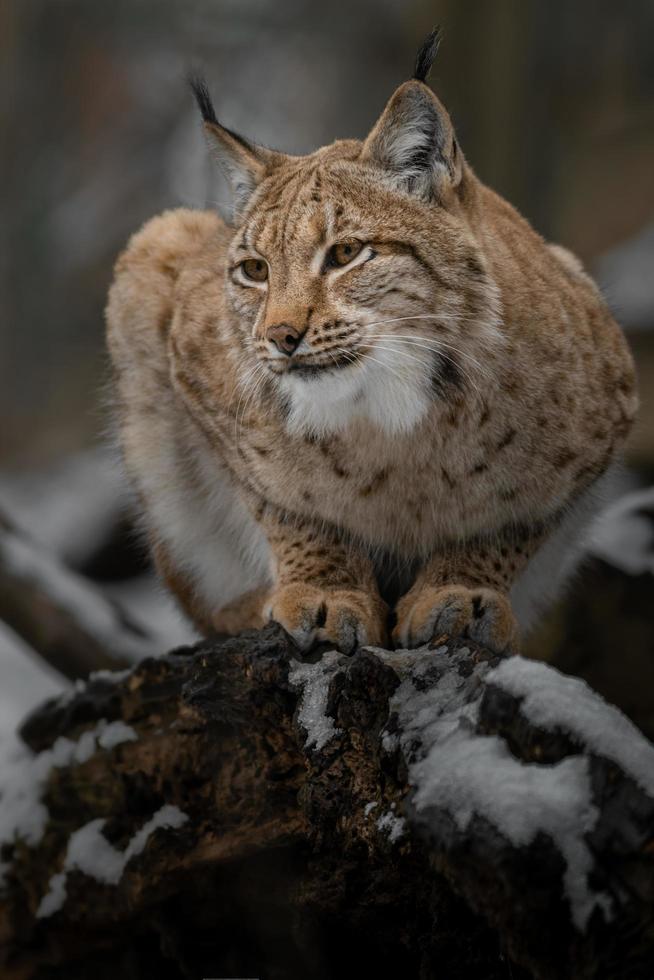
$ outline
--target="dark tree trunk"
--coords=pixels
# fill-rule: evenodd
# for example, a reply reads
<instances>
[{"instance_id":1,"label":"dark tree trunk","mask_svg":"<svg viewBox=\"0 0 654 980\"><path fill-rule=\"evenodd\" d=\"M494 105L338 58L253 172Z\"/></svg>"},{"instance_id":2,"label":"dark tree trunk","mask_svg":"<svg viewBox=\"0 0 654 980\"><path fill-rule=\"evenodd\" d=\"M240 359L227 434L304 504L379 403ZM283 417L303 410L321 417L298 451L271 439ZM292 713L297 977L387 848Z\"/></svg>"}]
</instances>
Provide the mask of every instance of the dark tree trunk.
<instances>
[{"instance_id":1,"label":"dark tree trunk","mask_svg":"<svg viewBox=\"0 0 654 980\"><path fill-rule=\"evenodd\" d=\"M42 761L52 750L59 763L42 780L41 798L47 807L43 836L4 845L5 890L0 908L1 976L11 978L259 977L274 980L357 977L476 978L650 978L654 973L654 802L646 771L654 749L611 708L578 683L579 725L562 701L561 720L535 723L528 688L543 692L551 677L555 697L562 676L540 664L519 694L497 670L498 659L472 646L405 653L362 650L350 658L318 650L304 663L280 629L273 628L143 661L126 676L96 678L72 696L39 708L24 724L21 735ZM511 827L511 807L524 808L543 780L560 778L567 787L518 831ZM581 721L589 704L621 737L587 745ZM80 846L84 835L110 844L108 864L97 868L97 849ZM490 749L498 755L497 771L474 768ZM586 871L571 883L565 871L581 857ZM88 733L83 752L60 740ZM581 798L588 823L574 824ZM501 783L501 773L516 770L521 779ZM11 780L35 779L26 769ZM455 763L468 754L473 766ZM487 810L479 802L491 792Z\"/></svg>"}]
</instances>

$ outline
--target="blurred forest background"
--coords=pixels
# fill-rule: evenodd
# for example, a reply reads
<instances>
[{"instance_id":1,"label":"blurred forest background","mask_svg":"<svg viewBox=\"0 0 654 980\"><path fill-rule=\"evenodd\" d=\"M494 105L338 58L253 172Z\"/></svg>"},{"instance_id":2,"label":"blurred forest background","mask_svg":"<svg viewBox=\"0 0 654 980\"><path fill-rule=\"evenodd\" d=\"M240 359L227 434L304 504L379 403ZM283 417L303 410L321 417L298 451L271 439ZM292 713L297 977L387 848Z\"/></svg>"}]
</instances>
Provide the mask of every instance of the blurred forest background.
<instances>
[{"instance_id":1,"label":"blurred forest background","mask_svg":"<svg viewBox=\"0 0 654 980\"><path fill-rule=\"evenodd\" d=\"M576 251L597 277L633 345L639 369L643 408L629 451L623 491L654 483L654 4L649 0L575 0L333 0L327 5L288 0L55 0L6 0L0 8L0 52L3 70L2 288L0 306L0 508L74 569L84 571L154 624L169 646L188 633L149 583L142 558L131 537L127 500L116 466L105 450L109 426L102 312L114 260L129 235L149 216L173 206L211 207L220 191L211 176L198 118L183 76L190 66L204 66L223 123L281 151L305 152L337 137L364 136L395 86L410 75L416 48L433 24L441 23L445 36L430 83L451 111L466 156L481 177L516 205L543 235ZM617 666L604 666L610 676L602 688L585 651L570 654L571 616L578 626L579 607L560 609L534 642L533 651L587 676L647 728L654 725L654 706L640 692L654 689L654 654L650 625L637 626L640 654L630 669L630 690L616 692ZM7 727L29 702L62 682L56 675L25 668L26 648L4 627L0 637L0 678ZM638 528L648 548L652 528L641 505ZM631 654L624 648L615 656L624 665Z\"/></svg>"}]
</instances>

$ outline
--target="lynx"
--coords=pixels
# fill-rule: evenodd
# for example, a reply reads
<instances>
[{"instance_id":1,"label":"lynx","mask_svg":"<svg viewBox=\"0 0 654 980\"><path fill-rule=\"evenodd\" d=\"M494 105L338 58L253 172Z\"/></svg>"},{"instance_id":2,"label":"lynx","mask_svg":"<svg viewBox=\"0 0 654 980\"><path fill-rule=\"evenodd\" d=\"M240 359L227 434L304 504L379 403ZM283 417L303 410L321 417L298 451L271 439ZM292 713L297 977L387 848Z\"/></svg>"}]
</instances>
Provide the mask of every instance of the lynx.
<instances>
[{"instance_id":1,"label":"lynx","mask_svg":"<svg viewBox=\"0 0 654 980\"><path fill-rule=\"evenodd\" d=\"M596 486L628 435L636 409L634 369L624 338L593 283L572 253L544 241L512 207L479 180L464 157L447 111L425 82L439 43L433 32L418 53L414 77L397 88L366 140L340 140L307 156L291 156L257 146L219 124L204 81L192 82L210 146L230 185L233 207L228 223L212 211L173 210L153 219L132 238L116 266L107 308L108 342L115 373L122 447L159 572L199 630L233 633L276 620L304 650L320 639L348 653L360 644L413 646L462 637L499 652L516 649L520 630L531 625L545 592L562 567L561 543L569 540Z\"/></svg>"}]
</instances>

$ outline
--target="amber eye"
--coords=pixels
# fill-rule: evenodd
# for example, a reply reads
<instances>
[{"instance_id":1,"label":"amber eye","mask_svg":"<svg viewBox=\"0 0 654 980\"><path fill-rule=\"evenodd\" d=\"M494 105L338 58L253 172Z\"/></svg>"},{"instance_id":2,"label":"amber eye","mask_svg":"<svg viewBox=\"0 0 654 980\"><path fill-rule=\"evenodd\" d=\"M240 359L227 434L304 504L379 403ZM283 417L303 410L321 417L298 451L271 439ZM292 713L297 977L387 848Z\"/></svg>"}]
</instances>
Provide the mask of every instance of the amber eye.
<instances>
[{"instance_id":1,"label":"amber eye","mask_svg":"<svg viewBox=\"0 0 654 980\"><path fill-rule=\"evenodd\" d=\"M361 251L363 247L362 243L355 239L334 244L328 254L328 264L334 266L345 266L355 258Z\"/></svg>"},{"instance_id":2,"label":"amber eye","mask_svg":"<svg viewBox=\"0 0 654 980\"><path fill-rule=\"evenodd\" d=\"M247 259L241 263L241 268L245 277L253 281L260 282L266 281L268 277L268 269L267 265L264 261L257 259Z\"/></svg>"}]
</instances>

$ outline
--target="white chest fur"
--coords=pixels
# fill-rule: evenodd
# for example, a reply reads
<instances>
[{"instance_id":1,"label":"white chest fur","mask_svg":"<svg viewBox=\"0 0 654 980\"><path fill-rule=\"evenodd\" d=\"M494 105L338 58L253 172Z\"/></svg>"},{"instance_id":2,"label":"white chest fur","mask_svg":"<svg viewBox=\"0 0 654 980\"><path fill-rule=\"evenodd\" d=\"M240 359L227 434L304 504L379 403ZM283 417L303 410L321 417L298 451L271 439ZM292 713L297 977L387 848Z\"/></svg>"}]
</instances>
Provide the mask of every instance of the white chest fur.
<instances>
[{"instance_id":1,"label":"white chest fur","mask_svg":"<svg viewBox=\"0 0 654 980\"><path fill-rule=\"evenodd\" d=\"M318 376L306 378L292 371L281 378L281 388L289 402L290 410L287 422L288 433L311 435L319 438L344 431L353 420L360 418L367 420L380 430L391 435L411 432L428 411L430 403L429 380L430 358L410 352L408 358L400 358L397 351L375 348L371 353L362 355L363 364L346 367Z\"/></svg>"}]
</instances>

